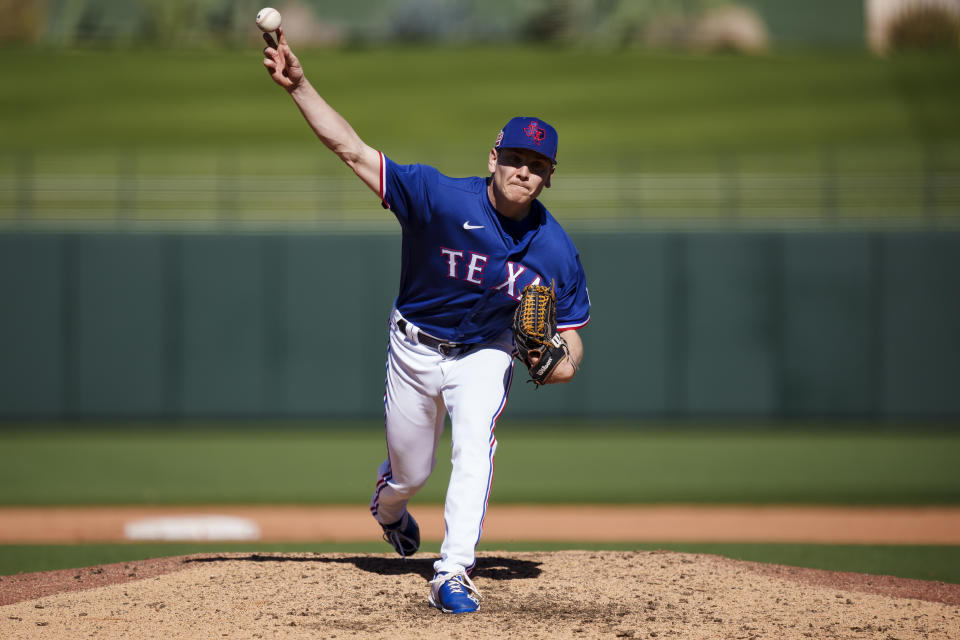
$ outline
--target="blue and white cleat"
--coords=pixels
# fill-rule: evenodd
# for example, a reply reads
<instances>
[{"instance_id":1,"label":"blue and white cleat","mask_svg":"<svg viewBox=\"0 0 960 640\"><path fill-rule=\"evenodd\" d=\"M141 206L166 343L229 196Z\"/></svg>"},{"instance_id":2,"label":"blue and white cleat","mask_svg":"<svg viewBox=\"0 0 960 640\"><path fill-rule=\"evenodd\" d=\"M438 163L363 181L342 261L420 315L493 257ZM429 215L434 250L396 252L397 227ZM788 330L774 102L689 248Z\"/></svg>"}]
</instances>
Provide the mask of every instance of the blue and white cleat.
<instances>
[{"instance_id":1,"label":"blue and white cleat","mask_svg":"<svg viewBox=\"0 0 960 640\"><path fill-rule=\"evenodd\" d=\"M481 597L479 592L465 572L462 570L457 572L445 573L439 573L430 581L431 589L431 594L429 598L429 603L443 612L455 614L473 612L477 611Z\"/></svg>"},{"instance_id":2,"label":"blue and white cleat","mask_svg":"<svg viewBox=\"0 0 960 640\"><path fill-rule=\"evenodd\" d=\"M390 525L381 525L384 532L384 540L390 543L398 553L404 558L414 554L419 549L420 543L420 532L418 524L409 512L405 512L402 518L397 522Z\"/></svg>"}]
</instances>

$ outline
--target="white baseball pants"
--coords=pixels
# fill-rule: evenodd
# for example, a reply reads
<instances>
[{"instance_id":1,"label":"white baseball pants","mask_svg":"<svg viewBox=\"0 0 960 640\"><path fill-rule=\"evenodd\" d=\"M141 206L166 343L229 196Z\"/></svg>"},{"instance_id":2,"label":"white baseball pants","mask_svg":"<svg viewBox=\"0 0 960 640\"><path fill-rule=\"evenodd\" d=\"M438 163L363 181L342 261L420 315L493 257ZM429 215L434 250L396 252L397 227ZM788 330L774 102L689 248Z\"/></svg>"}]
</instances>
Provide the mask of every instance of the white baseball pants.
<instances>
[{"instance_id":1,"label":"white baseball pants","mask_svg":"<svg viewBox=\"0 0 960 640\"><path fill-rule=\"evenodd\" d=\"M371 500L371 510L378 523L389 524L398 521L404 514L408 502L426 482L435 466L437 450L446 415L450 415L452 434L452 467L444 507L445 532L440 558L434 566L436 572L470 571L475 563L475 550L480 538L492 481L496 443L494 432L496 422L505 407L513 373L512 334L509 328L493 343L454 357L445 358L436 351L419 343L417 329L409 324L405 333L398 329L399 312L394 309L389 322L389 345L386 372L385 419L388 459L379 467L377 487Z\"/></svg>"}]
</instances>

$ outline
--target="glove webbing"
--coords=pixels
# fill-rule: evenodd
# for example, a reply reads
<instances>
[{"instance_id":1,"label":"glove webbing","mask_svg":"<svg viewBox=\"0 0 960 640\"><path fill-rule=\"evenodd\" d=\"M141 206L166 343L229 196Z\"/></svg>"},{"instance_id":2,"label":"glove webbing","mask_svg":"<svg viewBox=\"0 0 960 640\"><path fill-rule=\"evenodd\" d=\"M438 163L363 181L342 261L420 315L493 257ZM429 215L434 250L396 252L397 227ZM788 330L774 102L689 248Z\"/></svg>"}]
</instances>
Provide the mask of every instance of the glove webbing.
<instances>
[{"instance_id":1,"label":"glove webbing","mask_svg":"<svg viewBox=\"0 0 960 640\"><path fill-rule=\"evenodd\" d=\"M550 339L547 314L554 295L552 288L540 285L536 286L539 294L535 298L536 304L521 305L520 324L527 336L537 336L543 344Z\"/></svg>"}]
</instances>

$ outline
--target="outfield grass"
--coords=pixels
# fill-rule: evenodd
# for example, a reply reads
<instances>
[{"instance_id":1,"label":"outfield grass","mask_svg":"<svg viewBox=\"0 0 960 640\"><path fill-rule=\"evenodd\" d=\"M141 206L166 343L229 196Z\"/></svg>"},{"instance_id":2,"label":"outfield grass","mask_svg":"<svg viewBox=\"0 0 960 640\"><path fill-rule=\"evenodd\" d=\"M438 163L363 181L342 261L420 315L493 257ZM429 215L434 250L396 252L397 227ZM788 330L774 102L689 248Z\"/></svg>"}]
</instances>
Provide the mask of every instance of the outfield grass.
<instances>
[{"instance_id":1,"label":"outfield grass","mask_svg":"<svg viewBox=\"0 0 960 640\"><path fill-rule=\"evenodd\" d=\"M537 113L557 124L561 132L560 160L566 173L693 165L715 167L715 152L777 152L786 162L819 165L822 145L861 148L857 162L876 168L924 160L916 153L919 143L960 139L959 55L902 56L884 60L860 52L778 53L753 57L508 47L300 51L302 60L313 82L371 144L404 161L436 162L452 173L475 173L499 126L514 113ZM140 171L212 171L227 151L238 167L285 175L320 149L288 97L265 76L259 48L235 51L7 51L8 55L29 56L30 64L6 65L0 72L0 118L6 124L2 146L16 158L28 151L42 157L80 159L84 172L96 171L97 150L142 149ZM340 171L337 162L307 162L310 171ZM116 171L115 157L106 169Z\"/></svg>"},{"instance_id":2,"label":"outfield grass","mask_svg":"<svg viewBox=\"0 0 960 640\"><path fill-rule=\"evenodd\" d=\"M606 422L532 425L506 420L498 426L497 471L492 499L497 502L720 503L954 504L960 501L960 434L954 430L923 431L904 425L896 429L849 429L820 424L813 429L764 427L712 428ZM382 426L362 421L352 423L248 424L244 427L204 424L114 424L112 428L31 424L7 425L0 432L0 505L25 505L259 503L366 503L384 450ZM541 550L572 548L637 549L662 548L818 568L960 582L960 547L750 544L584 544L573 541L566 543L494 544L480 549ZM0 545L0 574L74 567L188 553L232 550L346 552L383 552L380 544L197 544ZM449 440L443 439L437 471L417 500L422 503L441 502L449 470ZM435 553L437 545L426 544L424 552Z\"/></svg>"},{"instance_id":3,"label":"outfield grass","mask_svg":"<svg viewBox=\"0 0 960 640\"><path fill-rule=\"evenodd\" d=\"M570 543L481 544L480 551L544 551L570 549L640 550L665 549L681 552L713 554L737 559L804 567L960 583L960 547L934 546L756 544L632 543ZM0 575L70 568L196 553L253 552L383 553L390 551L381 543L277 544L247 543L166 543L136 544L41 545L0 545ZM427 543L422 546L422 556L437 555L440 545Z\"/></svg>"},{"instance_id":4,"label":"outfield grass","mask_svg":"<svg viewBox=\"0 0 960 640\"><path fill-rule=\"evenodd\" d=\"M497 428L498 447L493 501L505 503L670 503L950 504L960 502L960 432L951 431L816 429L664 427L630 428L630 423L575 422L538 428L505 419ZM318 423L315 428L266 423L245 428L132 424L111 428L53 428L36 426L0 430L0 505L272 503L365 503L369 498L385 449L381 424L360 421L352 423ZM438 469L417 500L441 503L449 471L449 435L440 445Z\"/></svg>"},{"instance_id":5,"label":"outfield grass","mask_svg":"<svg viewBox=\"0 0 960 640\"><path fill-rule=\"evenodd\" d=\"M366 141L400 162L426 162L451 175L479 175L486 171L486 154L500 126L514 113L539 114L559 127L561 138L557 180L546 201L569 222L705 224L831 221L955 225L960 194L960 55L930 54L879 59L864 52L776 53L759 56L708 55L494 46L488 47L300 51L313 83L349 120ZM0 225L36 224L45 229L72 223L84 225L162 224L176 229L198 223L286 224L367 230L391 225L366 188L317 141L288 97L263 72L259 48L231 51L29 50L30 64L0 68L0 120L6 125L0 144Z\"/></svg>"}]
</instances>

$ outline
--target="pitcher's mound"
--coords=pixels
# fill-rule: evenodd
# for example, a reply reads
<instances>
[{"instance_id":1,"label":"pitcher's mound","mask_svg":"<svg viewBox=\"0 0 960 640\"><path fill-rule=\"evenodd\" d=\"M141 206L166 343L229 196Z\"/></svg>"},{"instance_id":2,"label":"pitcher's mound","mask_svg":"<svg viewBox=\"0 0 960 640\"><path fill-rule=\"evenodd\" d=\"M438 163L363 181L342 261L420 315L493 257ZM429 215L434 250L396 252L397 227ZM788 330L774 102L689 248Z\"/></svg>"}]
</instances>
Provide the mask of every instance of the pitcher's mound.
<instances>
[{"instance_id":1,"label":"pitcher's mound","mask_svg":"<svg viewBox=\"0 0 960 640\"><path fill-rule=\"evenodd\" d=\"M483 596L479 613L456 616L442 614L426 603L433 558L415 558L405 562L396 556L347 554L206 554L104 567L2 578L0 592L18 587L24 594L28 581L46 576L46 595L0 607L0 637L243 638L434 638L438 637L487 638L848 638L947 639L960 637L960 585L777 567L729 560L714 556L661 552L567 552L481 553L472 577ZM84 588L99 581L113 584Z\"/></svg>"}]
</instances>

